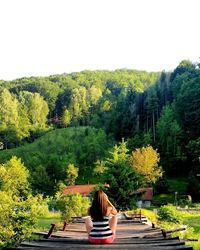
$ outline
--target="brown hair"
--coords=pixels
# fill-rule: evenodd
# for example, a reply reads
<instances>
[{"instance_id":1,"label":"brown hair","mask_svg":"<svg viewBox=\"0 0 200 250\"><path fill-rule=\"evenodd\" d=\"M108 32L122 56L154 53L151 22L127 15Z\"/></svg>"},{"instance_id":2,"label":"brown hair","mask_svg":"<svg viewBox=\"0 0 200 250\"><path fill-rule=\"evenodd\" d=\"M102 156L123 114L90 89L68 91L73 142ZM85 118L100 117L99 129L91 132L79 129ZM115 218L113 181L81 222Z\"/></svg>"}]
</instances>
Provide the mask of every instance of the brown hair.
<instances>
[{"instance_id":1,"label":"brown hair","mask_svg":"<svg viewBox=\"0 0 200 250\"><path fill-rule=\"evenodd\" d=\"M107 212L107 209L109 205L108 202L108 198L106 194L101 190L94 192L94 196L91 207L89 209L89 214L95 222L96 221L103 220L103 217L106 216Z\"/></svg>"}]
</instances>

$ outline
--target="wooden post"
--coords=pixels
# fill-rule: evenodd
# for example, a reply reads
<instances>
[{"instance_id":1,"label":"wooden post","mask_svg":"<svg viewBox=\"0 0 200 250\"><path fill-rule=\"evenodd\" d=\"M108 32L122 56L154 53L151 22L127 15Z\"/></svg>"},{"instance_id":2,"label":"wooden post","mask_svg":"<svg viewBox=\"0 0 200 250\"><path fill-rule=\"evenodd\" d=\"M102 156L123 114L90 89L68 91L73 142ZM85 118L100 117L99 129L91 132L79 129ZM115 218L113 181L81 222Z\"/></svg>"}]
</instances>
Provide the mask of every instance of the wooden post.
<instances>
[{"instance_id":1,"label":"wooden post","mask_svg":"<svg viewBox=\"0 0 200 250\"><path fill-rule=\"evenodd\" d=\"M63 231L65 231L68 224L65 219L64 224L62 230Z\"/></svg>"},{"instance_id":2,"label":"wooden post","mask_svg":"<svg viewBox=\"0 0 200 250\"><path fill-rule=\"evenodd\" d=\"M43 237L47 239L50 238L56 225L55 224L51 224L51 227L47 235L46 235Z\"/></svg>"},{"instance_id":3,"label":"wooden post","mask_svg":"<svg viewBox=\"0 0 200 250\"><path fill-rule=\"evenodd\" d=\"M161 231L164 238L167 238L167 234L165 230L163 228Z\"/></svg>"},{"instance_id":4,"label":"wooden post","mask_svg":"<svg viewBox=\"0 0 200 250\"><path fill-rule=\"evenodd\" d=\"M141 208L140 210L140 215L139 213L140 219L140 221L142 221L142 217Z\"/></svg>"}]
</instances>

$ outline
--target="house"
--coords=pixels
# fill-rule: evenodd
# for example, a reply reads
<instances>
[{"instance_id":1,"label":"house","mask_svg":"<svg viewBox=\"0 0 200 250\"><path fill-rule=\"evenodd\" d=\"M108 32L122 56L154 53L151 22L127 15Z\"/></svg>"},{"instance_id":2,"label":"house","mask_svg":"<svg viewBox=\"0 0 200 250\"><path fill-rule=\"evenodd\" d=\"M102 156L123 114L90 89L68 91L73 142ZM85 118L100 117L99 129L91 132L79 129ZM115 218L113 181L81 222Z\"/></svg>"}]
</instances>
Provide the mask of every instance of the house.
<instances>
[{"instance_id":1,"label":"house","mask_svg":"<svg viewBox=\"0 0 200 250\"><path fill-rule=\"evenodd\" d=\"M139 188L137 191L137 193L141 193L142 194L141 199L142 200L137 201L137 207L150 207L153 197L153 188L151 187L147 187L149 188Z\"/></svg>"},{"instance_id":2,"label":"house","mask_svg":"<svg viewBox=\"0 0 200 250\"><path fill-rule=\"evenodd\" d=\"M76 185L66 186L64 190L63 191L63 195L73 194L77 194L78 193L84 196L87 196L99 186L94 184L93 184L90 184L86 185ZM105 187L109 187L109 185L107 184L102 185Z\"/></svg>"},{"instance_id":3,"label":"house","mask_svg":"<svg viewBox=\"0 0 200 250\"><path fill-rule=\"evenodd\" d=\"M95 190L98 186L99 185L93 184L86 184L82 185L76 185L66 186L64 190L63 191L63 195L73 194L77 194L78 193L84 196L89 196L90 193ZM142 199L138 201L137 204L138 207L148 207L152 204L151 203L153 196L153 188L151 187L147 187L149 188L141 188L137 190L137 193L141 193L142 194L141 198ZM106 187L109 187L109 184L105 184L102 186Z\"/></svg>"}]
</instances>

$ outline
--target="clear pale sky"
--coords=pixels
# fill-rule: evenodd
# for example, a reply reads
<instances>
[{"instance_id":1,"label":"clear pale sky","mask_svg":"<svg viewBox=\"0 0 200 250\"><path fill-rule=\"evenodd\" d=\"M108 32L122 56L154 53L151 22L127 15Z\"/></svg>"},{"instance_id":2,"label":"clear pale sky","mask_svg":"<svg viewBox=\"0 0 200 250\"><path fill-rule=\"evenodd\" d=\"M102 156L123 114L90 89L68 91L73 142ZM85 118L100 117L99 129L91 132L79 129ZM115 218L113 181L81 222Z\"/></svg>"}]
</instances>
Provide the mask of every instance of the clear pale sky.
<instances>
[{"instance_id":1,"label":"clear pale sky","mask_svg":"<svg viewBox=\"0 0 200 250\"><path fill-rule=\"evenodd\" d=\"M0 79L6 80L10 80L26 76L46 76L54 74L68 73L76 71L105 69L112 70L123 68L144 70L151 71L172 70L184 59L189 59L196 62L200 56L200 0L0 0Z\"/></svg>"}]
</instances>

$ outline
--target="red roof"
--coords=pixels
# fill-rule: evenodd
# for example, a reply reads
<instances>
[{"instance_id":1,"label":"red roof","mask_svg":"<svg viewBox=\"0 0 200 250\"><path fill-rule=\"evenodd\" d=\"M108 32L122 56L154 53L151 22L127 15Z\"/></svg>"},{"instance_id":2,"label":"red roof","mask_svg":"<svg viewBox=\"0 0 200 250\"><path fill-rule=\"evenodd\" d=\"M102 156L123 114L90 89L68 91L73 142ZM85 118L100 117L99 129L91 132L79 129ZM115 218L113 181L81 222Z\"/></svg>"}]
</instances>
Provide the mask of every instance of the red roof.
<instances>
[{"instance_id":1,"label":"red roof","mask_svg":"<svg viewBox=\"0 0 200 250\"><path fill-rule=\"evenodd\" d=\"M73 194L77 194L78 193L84 196L88 196L98 185L94 184L88 184L83 185L76 185L66 186L63 192L63 195ZM142 198L142 200L146 200L151 201L153 197L153 188L149 187L150 188L139 188L137 191L137 193L143 193ZM104 184L104 187L109 187L109 185L108 184Z\"/></svg>"},{"instance_id":2,"label":"red roof","mask_svg":"<svg viewBox=\"0 0 200 250\"><path fill-rule=\"evenodd\" d=\"M142 198L142 200L151 201L153 198L153 188L151 187L147 187L149 188L140 188L136 191L139 193L143 193Z\"/></svg>"},{"instance_id":3,"label":"red roof","mask_svg":"<svg viewBox=\"0 0 200 250\"><path fill-rule=\"evenodd\" d=\"M76 185L66 186L66 187L63 192L63 195L73 194L77 194L78 193L84 196L86 196L90 194L98 185L93 184L90 184L86 185ZM109 186L108 184L104 184L104 187L108 187Z\"/></svg>"}]
</instances>

